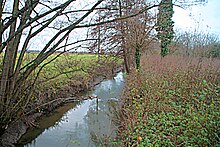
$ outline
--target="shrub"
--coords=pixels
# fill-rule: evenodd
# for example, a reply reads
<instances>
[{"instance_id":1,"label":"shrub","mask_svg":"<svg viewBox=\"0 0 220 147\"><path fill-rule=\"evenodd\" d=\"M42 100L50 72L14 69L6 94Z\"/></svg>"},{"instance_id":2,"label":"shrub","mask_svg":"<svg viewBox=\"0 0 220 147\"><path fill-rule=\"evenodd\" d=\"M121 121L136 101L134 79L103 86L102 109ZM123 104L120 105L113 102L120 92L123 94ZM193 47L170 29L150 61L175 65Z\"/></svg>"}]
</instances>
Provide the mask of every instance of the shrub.
<instances>
[{"instance_id":1,"label":"shrub","mask_svg":"<svg viewBox=\"0 0 220 147\"><path fill-rule=\"evenodd\" d=\"M142 69L139 73L134 71L132 74L127 77L127 87L122 98L123 104L120 110L118 118L122 120L121 121L118 133L118 139L120 146L202 146L214 146L219 145L219 135L220 110L219 112L220 95L219 91L220 87L220 75L219 60L214 60L212 61L207 59L187 58L171 56L162 59L154 56L154 57L143 58ZM143 139L138 140L139 136Z\"/></svg>"},{"instance_id":2,"label":"shrub","mask_svg":"<svg viewBox=\"0 0 220 147\"><path fill-rule=\"evenodd\" d=\"M215 44L217 45L214 45L213 49L210 51L209 52L209 56L213 58L220 58L220 44Z\"/></svg>"}]
</instances>

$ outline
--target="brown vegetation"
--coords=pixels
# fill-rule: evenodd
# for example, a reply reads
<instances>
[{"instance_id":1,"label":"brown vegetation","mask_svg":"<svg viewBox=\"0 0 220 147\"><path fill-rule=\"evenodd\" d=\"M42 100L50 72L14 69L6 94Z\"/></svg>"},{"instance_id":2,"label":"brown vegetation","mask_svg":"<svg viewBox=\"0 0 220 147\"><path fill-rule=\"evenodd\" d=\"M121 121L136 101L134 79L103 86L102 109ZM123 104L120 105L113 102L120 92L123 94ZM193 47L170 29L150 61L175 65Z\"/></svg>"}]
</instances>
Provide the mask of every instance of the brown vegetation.
<instances>
[{"instance_id":1,"label":"brown vegetation","mask_svg":"<svg viewBox=\"0 0 220 147\"><path fill-rule=\"evenodd\" d=\"M180 146L214 146L219 144L219 124L220 118L219 104L220 72L220 59L195 58L174 56L169 56L162 58L159 56L144 56L142 59L142 68L139 72L133 71L127 78L127 83L122 100L123 103L120 111L118 117L121 121L119 122L118 143L121 146ZM142 140L137 140L138 136L142 138Z\"/></svg>"}]
</instances>

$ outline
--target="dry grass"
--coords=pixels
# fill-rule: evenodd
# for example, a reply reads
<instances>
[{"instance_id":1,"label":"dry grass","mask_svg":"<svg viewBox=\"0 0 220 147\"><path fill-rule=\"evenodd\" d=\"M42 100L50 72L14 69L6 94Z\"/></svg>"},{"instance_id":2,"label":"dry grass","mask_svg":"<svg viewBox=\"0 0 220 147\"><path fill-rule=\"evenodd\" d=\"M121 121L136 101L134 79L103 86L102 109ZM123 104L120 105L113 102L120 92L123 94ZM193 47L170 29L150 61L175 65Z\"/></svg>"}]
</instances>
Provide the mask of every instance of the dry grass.
<instances>
[{"instance_id":1,"label":"dry grass","mask_svg":"<svg viewBox=\"0 0 220 147\"><path fill-rule=\"evenodd\" d=\"M127 85L124 94L122 98L123 104L119 113L119 119L121 119L118 142L122 146L214 146L219 145L219 135L220 109L219 111L220 95L219 91L220 87L220 60L216 59L212 59L190 58L174 56L168 56L162 59L160 56L148 56L142 57L142 68L139 73L135 71L127 77ZM140 136L143 140L137 140Z\"/></svg>"}]
</instances>

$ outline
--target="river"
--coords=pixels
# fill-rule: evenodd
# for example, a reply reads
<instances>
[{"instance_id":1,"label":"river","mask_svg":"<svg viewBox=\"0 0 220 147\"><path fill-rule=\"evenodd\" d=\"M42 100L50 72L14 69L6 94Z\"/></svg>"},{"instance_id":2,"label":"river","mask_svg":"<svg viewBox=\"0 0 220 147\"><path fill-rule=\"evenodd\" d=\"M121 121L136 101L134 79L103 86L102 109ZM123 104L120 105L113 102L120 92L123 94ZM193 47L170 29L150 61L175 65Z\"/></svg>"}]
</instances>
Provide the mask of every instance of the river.
<instances>
[{"instance_id":1,"label":"river","mask_svg":"<svg viewBox=\"0 0 220 147\"><path fill-rule=\"evenodd\" d=\"M79 101L81 102L68 103L63 106L56 109L51 115L42 117L39 121L39 125L37 128L31 129L21 138L17 146L22 147L22 146L27 147L91 147L102 146L106 144L109 144L109 140L115 138L117 128L114 124L112 118L114 114L111 109L113 104L117 104L118 98L119 98L124 85L123 73L119 72L114 78L102 81L99 85L95 86L93 90L87 92L82 96L91 96L98 97L89 100Z\"/></svg>"}]
</instances>

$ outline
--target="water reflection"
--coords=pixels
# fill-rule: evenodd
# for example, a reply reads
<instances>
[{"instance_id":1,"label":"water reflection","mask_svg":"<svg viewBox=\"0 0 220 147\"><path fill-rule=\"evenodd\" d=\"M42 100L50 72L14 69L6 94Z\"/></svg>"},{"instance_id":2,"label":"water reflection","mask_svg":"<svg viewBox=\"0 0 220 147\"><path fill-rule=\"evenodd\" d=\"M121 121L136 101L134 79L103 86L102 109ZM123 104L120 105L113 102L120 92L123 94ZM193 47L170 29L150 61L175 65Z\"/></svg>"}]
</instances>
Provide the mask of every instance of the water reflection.
<instances>
[{"instance_id":1,"label":"water reflection","mask_svg":"<svg viewBox=\"0 0 220 147\"><path fill-rule=\"evenodd\" d=\"M92 103L86 116L85 115L85 120L88 126L88 132L90 132L90 136L91 140L95 143L96 146L101 145L107 145L110 139L115 137L115 132L117 128L113 123L111 117L112 119L112 113L110 113L110 106L109 104L113 102L108 102L100 100L98 101L95 102L97 103Z\"/></svg>"},{"instance_id":2,"label":"water reflection","mask_svg":"<svg viewBox=\"0 0 220 147\"><path fill-rule=\"evenodd\" d=\"M38 129L32 130L31 134L38 132L37 139L36 136L30 141L31 135L24 137L20 142L21 146L32 147L47 147L51 146L56 147L64 147L62 146L70 147L74 146L85 147L83 146L90 147L108 144L108 140L115 137L115 129L117 129L112 122L111 103L117 103L116 99L119 98L124 84L123 81L123 73L118 73L117 76L112 79L104 81L95 87L93 91L88 92L86 95L90 95L97 96L97 99L83 101L80 105L73 107L65 113L61 112L63 116L59 120L52 123L51 127L44 127L39 131ZM41 125L51 124L51 119L46 118L46 121L44 120ZM56 123L56 125L53 124Z\"/></svg>"}]
</instances>

